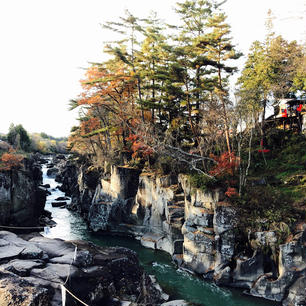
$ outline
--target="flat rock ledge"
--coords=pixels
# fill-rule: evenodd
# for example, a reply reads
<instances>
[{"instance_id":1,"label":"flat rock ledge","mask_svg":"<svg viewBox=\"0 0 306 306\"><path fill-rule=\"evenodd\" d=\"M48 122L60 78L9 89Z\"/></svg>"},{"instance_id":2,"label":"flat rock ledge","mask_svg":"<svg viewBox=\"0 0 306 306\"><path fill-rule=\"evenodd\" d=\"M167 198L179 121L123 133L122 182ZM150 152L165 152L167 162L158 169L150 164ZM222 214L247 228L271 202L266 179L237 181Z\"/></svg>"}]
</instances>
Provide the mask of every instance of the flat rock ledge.
<instances>
[{"instance_id":1,"label":"flat rock ledge","mask_svg":"<svg viewBox=\"0 0 306 306\"><path fill-rule=\"evenodd\" d=\"M0 306L62 306L61 284L81 300L90 306L107 305L131 305L148 304L161 305L166 302L167 297L147 274L143 270L138 261L137 254L129 249L119 247L113 248L103 248L84 241L64 241L60 239L51 239L40 236L19 237L15 234L7 231L0 231ZM67 293L66 306L78 305L75 300Z\"/></svg>"}]
</instances>

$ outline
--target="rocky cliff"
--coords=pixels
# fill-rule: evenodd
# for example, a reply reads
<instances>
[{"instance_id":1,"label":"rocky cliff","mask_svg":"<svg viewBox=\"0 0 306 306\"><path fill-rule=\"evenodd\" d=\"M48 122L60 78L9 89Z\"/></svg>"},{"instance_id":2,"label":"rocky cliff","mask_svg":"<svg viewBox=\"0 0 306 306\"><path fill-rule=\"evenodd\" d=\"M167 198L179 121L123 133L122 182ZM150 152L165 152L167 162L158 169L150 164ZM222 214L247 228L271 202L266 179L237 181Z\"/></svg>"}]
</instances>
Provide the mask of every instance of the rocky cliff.
<instances>
[{"instance_id":1,"label":"rocky cliff","mask_svg":"<svg viewBox=\"0 0 306 306\"><path fill-rule=\"evenodd\" d=\"M0 171L0 225L31 226L37 225L39 217L43 214L46 197L46 189L40 186L42 182L42 174L40 166L34 159L24 159L21 168L17 170Z\"/></svg>"},{"instance_id":2,"label":"rocky cliff","mask_svg":"<svg viewBox=\"0 0 306 306\"><path fill-rule=\"evenodd\" d=\"M85 215L90 228L95 231L105 231L132 235L141 241L143 246L163 250L171 254L179 266L195 272L205 278L214 280L218 285L226 285L245 289L248 294L280 302L287 306L297 306L306 305L305 289L301 289L305 283L306 253L306 224L301 224L289 241L280 245L274 231L245 233L239 226L239 220L236 208L227 201L222 191L218 189L205 191L192 187L187 176L183 175L175 176L160 176L150 173L141 173L137 170L123 167L112 166L110 171L100 179L89 170L83 167L75 167L76 172L68 178L74 178L71 182L75 201L71 204ZM64 183L67 178L64 171Z\"/></svg>"}]
</instances>

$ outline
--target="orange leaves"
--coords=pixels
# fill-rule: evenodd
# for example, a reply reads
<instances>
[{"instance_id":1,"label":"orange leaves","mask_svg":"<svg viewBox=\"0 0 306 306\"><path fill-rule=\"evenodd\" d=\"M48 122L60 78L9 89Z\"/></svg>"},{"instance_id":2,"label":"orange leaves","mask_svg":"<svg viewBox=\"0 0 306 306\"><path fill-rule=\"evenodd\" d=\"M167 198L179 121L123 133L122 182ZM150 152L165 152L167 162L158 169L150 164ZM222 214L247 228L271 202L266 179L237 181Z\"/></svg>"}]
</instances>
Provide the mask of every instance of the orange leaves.
<instances>
[{"instance_id":1,"label":"orange leaves","mask_svg":"<svg viewBox=\"0 0 306 306\"><path fill-rule=\"evenodd\" d=\"M148 122L152 121L152 115L151 111L148 111L147 110L143 111L143 113L144 121Z\"/></svg>"},{"instance_id":2,"label":"orange leaves","mask_svg":"<svg viewBox=\"0 0 306 306\"><path fill-rule=\"evenodd\" d=\"M137 135L131 135L125 139L131 142L132 142L131 149L132 153L133 151L132 157L135 158L139 157L140 158L144 158L149 156L153 154L153 152L152 148L151 148L143 142L141 141L141 137Z\"/></svg>"},{"instance_id":3,"label":"orange leaves","mask_svg":"<svg viewBox=\"0 0 306 306\"><path fill-rule=\"evenodd\" d=\"M225 193L226 196L230 198L233 197L237 197L239 195L236 189L237 188L229 187L228 187L226 192Z\"/></svg>"},{"instance_id":4,"label":"orange leaves","mask_svg":"<svg viewBox=\"0 0 306 306\"><path fill-rule=\"evenodd\" d=\"M107 68L106 66L98 65L94 65L88 68L86 74L86 79L81 81L81 84L85 92L79 96L81 97L78 100L79 105L88 104L86 105L96 104L104 102L111 100L111 101L119 104L126 101L123 100L127 98L131 99L136 87L135 78L128 73L124 68L120 67L119 63L117 63L117 67L113 67Z\"/></svg>"},{"instance_id":5,"label":"orange leaves","mask_svg":"<svg viewBox=\"0 0 306 306\"><path fill-rule=\"evenodd\" d=\"M212 155L210 157L214 159L217 163L209 173L214 176L221 178L228 176L233 176L235 173L240 163L240 161L239 157L235 156L234 152L231 153L225 152L220 157Z\"/></svg>"},{"instance_id":6,"label":"orange leaves","mask_svg":"<svg viewBox=\"0 0 306 306\"><path fill-rule=\"evenodd\" d=\"M16 152L12 150L11 149L9 153L7 152L2 155L1 159L0 170L11 170L12 168L16 168L21 166L21 162L24 158L22 155L14 153Z\"/></svg>"},{"instance_id":7,"label":"orange leaves","mask_svg":"<svg viewBox=\"0 0 306 306\"><path fill-rule=\"evenodd\" d=\"M80 123L78 129L70 136L70 147L83 153L90 152L94 155L112 156L114 150L118 148L122 148L126 145L125 140L126 136L134 132L141 122L141 111L138 107L136 99L136 78L130 74L130 67L119 61L111 61L113 60L101 64L97 63L88 68L86 74L85 79L81 81L83 90L76 100L78 106L80 106ZM146 147L139 141L134 140L129 145L129 149L133 152L134 156L144 156L149 153Z\"/></svg>"},{"instance_id":8,"label":"orange leaves","mask_svg":"<svg viewBox=\"0 0 306 306\"><path fill-rule=\"evenodd\" d=\"M79 98L78 103L79 105L90 104L88 105L93 104L99 104L101 101L101 97L99 95L87 96L85 94L83 95Z\"/></svg>"},{"instance_id":9,"label":"orange leaves","mask_svg":"<svg viewBox=\"0 0 306 306\"><path fill-rule=\"evenodd\" d=\"M87 119L89 120L83 121L81 123L81 135L85 135L91 132L100 128L101 128L100 121L98 118L94 117L91 117Z\"/></svg>"},{"instance_id":10,"label":"orange leaves","mask_svg":"<svg viewBox=\"0 0 306 306\"><path fill-rule=\"evenodd\" d=\"M96 81L104 77L105 76L105 72L97 66L93 65L94 66L89 67L86 72L85 77L86 75L86 79L81 81L82 86L86 89L88 85L90 88L91 83Z\"/></svg>"},{"instance_id":11,"label":"orange leaves","mask_svg":"<svg viewBox=\"0 0 306 306\"><path fill-rule=\"evenodd\" d=\"M104 123L107 122L107 125L114 127L124 127L126 128L133 119L139 117L139 111L137 108L135 98L136 83L135 79L120 62L116 63L109 62L104 64L95 64L88 68L86 74L86 79L81 81L83 89L83 91L77 100L78 105L83 106L83 110L87 117L99 117ZM85 133L92 127L87 127L88 123L84 123L81 127L82 132Z\"/></svg>"}]
</instances>

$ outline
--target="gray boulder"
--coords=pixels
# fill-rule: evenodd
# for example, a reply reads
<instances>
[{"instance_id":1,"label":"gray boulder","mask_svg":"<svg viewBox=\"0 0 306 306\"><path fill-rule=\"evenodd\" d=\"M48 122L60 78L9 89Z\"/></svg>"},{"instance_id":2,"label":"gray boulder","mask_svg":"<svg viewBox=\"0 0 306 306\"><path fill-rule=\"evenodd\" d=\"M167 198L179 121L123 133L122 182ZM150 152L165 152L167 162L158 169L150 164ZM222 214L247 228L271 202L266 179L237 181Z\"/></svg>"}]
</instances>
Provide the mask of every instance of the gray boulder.
<instances>
[{"instance_id":1,"label":"gray boulder","mask_svg":"<svg viewBox=\"0 0 306 306\"><path fill-rule=\"evenodd\" d=\"M0 306L8 306L12 305L17 306L50 306L50 297L48 293L48 289L38 286L30 282L15 274L1 270L0 271Z\"/></svg>"},{"instance_id":2,"label":"gray boulder","mask_svg":"<svg viewBox=\"0 0 306 306\"><path fill-rule=\"evenodd\" d=\"M283 306L305 306L306 304L306 289L305 291L306 285L306 276L304 272L304 275L297 279L291 287L290 286L289 292L287 297L283 302Z\"/></svg>"},{"instance_id":3,"label":"gray boulder","mask_svg":"<svg viewBox=\"0 0 306 306\"><path fill-rule=\"evenodd\" d=\"M98 305L111 302L115 297L124 300L146 304L159 304L165 301L165 296L156 283L152 281L139 264L136 252L123 248L101 248L87 242L82 241L66 242L62 240L30 235L23 235L30 240L27 241L10 232L0 231L0 238L0 281L0 306L61 306L61 284L65 284L66 288L78 296L81 300L90 305ZM74 305L74 301L71 296L67 296L67 305Z\"/></svg>"}]
</instances>

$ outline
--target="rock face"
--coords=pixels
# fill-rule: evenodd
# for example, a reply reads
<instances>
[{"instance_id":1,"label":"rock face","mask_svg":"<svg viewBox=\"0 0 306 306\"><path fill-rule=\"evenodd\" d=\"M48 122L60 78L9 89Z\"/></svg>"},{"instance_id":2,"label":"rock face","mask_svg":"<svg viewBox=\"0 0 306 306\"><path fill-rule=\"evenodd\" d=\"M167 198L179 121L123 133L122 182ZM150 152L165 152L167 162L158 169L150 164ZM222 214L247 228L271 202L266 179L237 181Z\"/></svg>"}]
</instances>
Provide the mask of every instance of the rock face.
<instances>
[{"instance_id":1,"label":"rock face","mask_svg":"<svg viewBox=\"0 0 306 306\"><path fill-rule=\"evenodd\" d=\"M62 183L60 190L64 192L71 197L71 202L70 209L79 211L78 212L86 218L87 218L91 204L92 199L95 193L96 186L98 185L99 180L99 173L96 171L89 171L87 165L77 165L70 161L66 161L60 158L60 162L55 164L59 170L55 180L58 182Z\"/></svg>"},{"instance_id":2,"label":"rock face","mask_svg":"<svg viewBox=\"0 0 306 306\"><path fill-rule=\"evenodd\" d=\"M306 297L305 288L302 292L298 290L303 282L305 283L306 269L306 230L296 235L291 242L286 243L279 246L279 257L278 268L279 274L277 279L273 279L271 274L265 274L259 277L254 283L250 291L252 295L263 297L277 301L282 301L286 298L287 302L283 303L286 305L304 305L299 303L299 300L304 300L304 304L306 304ZM289 295L288 291L289 288Z\"/></svg>"},{"instance_id":3,"label":"rock face","mask_svg":"<svg viewBox=\"0 0 306 306\"><path fill-rule=\"evenodd\" d=\"M182 229L184 236L184 248L183 257L185 264L190 268L198 273L210 278L214 276L215 272L223 269L229 264L235 253L235 236L234 231L237 222L235 209L225 202L222 202L223 198L221 192L217 190L205 193L197 189L192 188L186 176L181 175L179 179L186 196L185 205L185 222Z\"/></svg>"},{"instance_id":4,"label":"rock face","mask_svg":"<svg viewBox=\"0 0 306 306\"><path fill-rule=\"evenodd\" d=\"M39 165L35 163L33 159L24 159L22 168L17 170L5 171L0 172L0 225L9 225L7 224L25 226L37 225L39 216L43 214L46 197L46 190L38 185L42 182L42 173Z\"/></svg>"},{"instance_id":5,"label":"rock face","mask_svg":"<svg viewBox=\"0 0 306 306\"><path fill-rule=\"evenodd\" d=\"M283 301L283 305L286 306L305 306L306 304L305 287L306 289L306 280L305 273L304 275L298 278L293 284L290 288L289 291L287 298Z\"/></svg>"},{"instance_id":6,"label":"rock face","mask_svg":"<svg viewBox=\"0 0 306 306\"><path fill-rule=\"evenodd\" d=\"M305 281L305 267L306 257L305 243L306 227L294 236L293 241L278 246L275 232L256 232L249 236L245 232L246 241L241 241L242 234L239 230L239 222L235 208L227 202L225 196L221 190L204 191L191 186L188 177L184 175L174 176L158 176L153 174L141 173L133 169L112 166L107 178L96 180L95 184L88 184L88 173L82 168L69 177L74 177L73 185L75 198L74 205L84 214L91 229L95 231L105 231L132 235L140 240L141 244L146 247L163 250L171 254L178 264L201 275L205 278L214 280L218 285L226 285L245 289L252 295L281 302L285 305L292 306L304 305L299 301L305 301L305 290L300 290ZM277 260L273 260L269 254L276 254L279 249L279 255ZM246 249L245 244L252 246Z\"/></svg>"},{"instance_id":7,"label":"rock face","mask_svg":"<svg viewBox=\"0 0 306 306\"><path fill-rule=\"evenodd\" d=\"M132 218L131 213L134 202L134 198L137 191L139 172L138 170L130 169L122 167L112 167L109 181L104 179L99 182L94 194L88 210L88 217L89 225L94 231L101 230L106 230L108 229L116 231L116 226L122 223L126 223L128 224L132 222Z\"/></svg>"},{"instance_id":8,"label":"rock face","mask_svg":"<svg viewBox=\"0 0 306 306\"><path fill-rule=\"evenodd\" d=\"M165 301L156 286L144 272L139 264L136 253L125 248L101 248L83 241L66 242L59 239L50 239L38 236L27 241L10 232L0 231L0 306L46 306L50 305L55 306L61 305L61 284L83 301L90 305L105 305L109 303L115 298L142 304L160 304ZM67 305L75 305L75 300L67 293Z\"/></svg>"},{"instance_id":9,"label":"rock face","mask_svg":"<svg viewBox=\"0 0 306 306\"><path fill-rule=\"evenodd\" d=\"M304 113L302 120L302 131L306 136L306 116Z\"/></svg>"},{"instance_id":10,"label":"rock face","mask_svg":"<svg viewBox=\"0 0 306 306\"><path fill-rule=\"evenodd\" d=\"M169 176L160 177L155 176L141 175L134 210L135 213L141 221L146 233L141 237L141 243L145 246L163 250L173 255L176 254L182 254L183 236L181 229L184 219L184 192L178 184L177 177Z\"/></svg>"}]
</instances>

